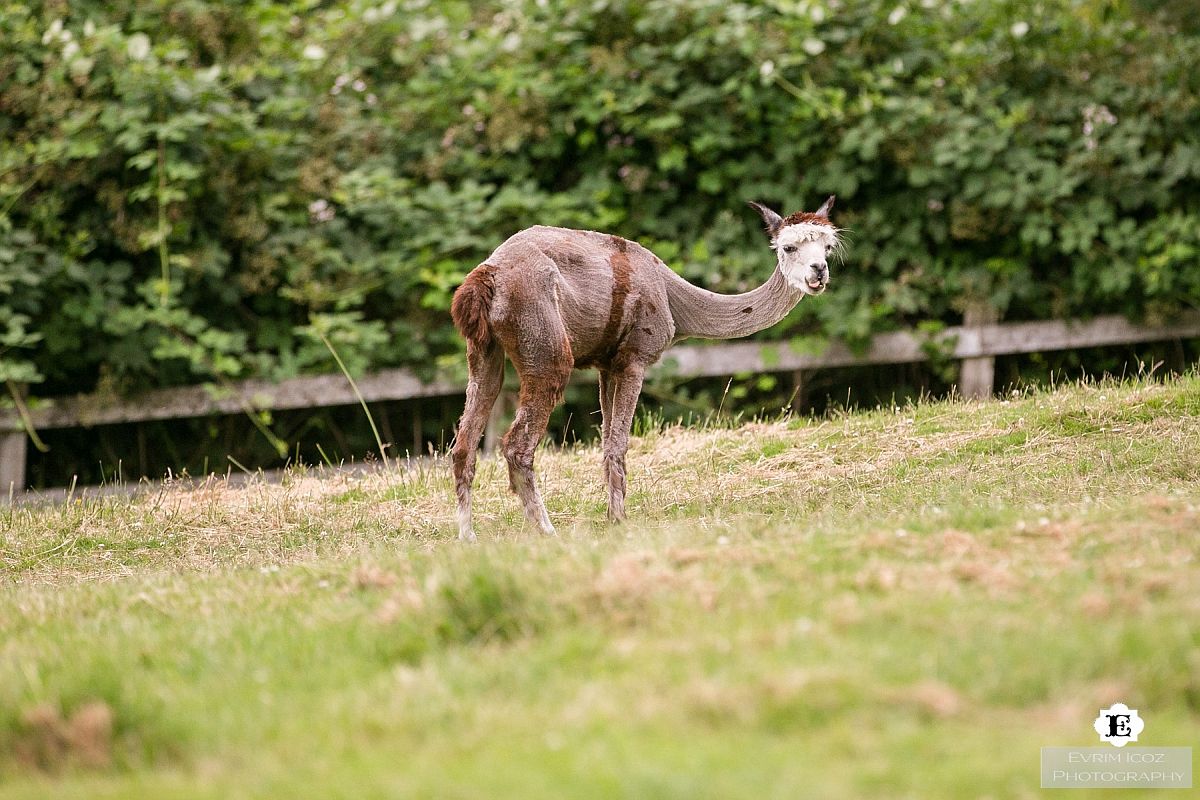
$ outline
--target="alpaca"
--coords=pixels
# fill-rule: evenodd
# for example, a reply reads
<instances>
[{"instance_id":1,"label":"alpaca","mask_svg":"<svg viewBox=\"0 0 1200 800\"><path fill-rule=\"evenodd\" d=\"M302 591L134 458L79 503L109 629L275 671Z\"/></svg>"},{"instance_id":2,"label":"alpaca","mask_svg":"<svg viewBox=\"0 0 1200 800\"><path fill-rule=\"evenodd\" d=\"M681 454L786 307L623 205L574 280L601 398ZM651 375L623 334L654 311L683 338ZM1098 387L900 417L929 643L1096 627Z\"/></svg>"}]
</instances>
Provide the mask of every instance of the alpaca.
<instances>
[{"instance_id":1,"label":"alpaca","mask_svg":"<svg viewBox=\"0 0 1200 800\"><path fill-rule=\"evenodd\" d=\"M686 282L643 246L614 235L536 225L513 235L468 275L453 297L451 312L455 325L466 340L469 376L465 407L452 448L459 538L472 541L471 494L479 442L502 383L505 354L513 362L520 382L517 416L501 443L512 491L520 498L526 518L548 536L555 533L538 490L533 467L535 450L545 434L551 411L560 401L573 368L598 369L602 427L603 470L608 492L608 518L615 522L625 518L625 458L635 409L645 372L670 345L689 337L725 339L749 335L777 323L806 295L820 295L829 283L827 256L839 243L838 231L829 220L835 198L831 195L816 212L798 212L784 218L765 206L750 202L762 217L778 259L769 281L752 291L734 295L715 294Z\"/></svg>"}]
</instances>

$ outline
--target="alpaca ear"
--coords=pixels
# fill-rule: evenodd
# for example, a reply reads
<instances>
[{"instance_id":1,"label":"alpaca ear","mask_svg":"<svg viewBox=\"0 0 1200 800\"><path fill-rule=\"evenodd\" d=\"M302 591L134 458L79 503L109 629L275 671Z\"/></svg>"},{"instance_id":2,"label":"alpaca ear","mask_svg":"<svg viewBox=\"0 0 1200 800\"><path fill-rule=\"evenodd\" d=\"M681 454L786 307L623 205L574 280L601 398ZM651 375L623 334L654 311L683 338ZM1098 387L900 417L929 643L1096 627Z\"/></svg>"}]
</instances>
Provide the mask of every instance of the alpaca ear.
<instances>
[{"instance_id":1,"label":"alpaca ear","mask_svg":"<svg viewBox=\"0 0 1200 800\"><path fill-rule=\"evenodd\" d=\"M835 195L830 195L815 213L817 216L821 216L828 219L832 210L833 209L836 197Z\"/></svg>"},{"instance_id":2,"label":"alpaca ear","mask_svg":"<svg viewBox=\"0 0 1200 800\"><path fill-rule=\"evenodd\" d=\"M781 216L769 208L763 205L753 201L748 201L748 205L754 208L761 216L765 224L768 233L772 239L777 235L783 224L783 220Z\"/></svg>"}]
</instances>

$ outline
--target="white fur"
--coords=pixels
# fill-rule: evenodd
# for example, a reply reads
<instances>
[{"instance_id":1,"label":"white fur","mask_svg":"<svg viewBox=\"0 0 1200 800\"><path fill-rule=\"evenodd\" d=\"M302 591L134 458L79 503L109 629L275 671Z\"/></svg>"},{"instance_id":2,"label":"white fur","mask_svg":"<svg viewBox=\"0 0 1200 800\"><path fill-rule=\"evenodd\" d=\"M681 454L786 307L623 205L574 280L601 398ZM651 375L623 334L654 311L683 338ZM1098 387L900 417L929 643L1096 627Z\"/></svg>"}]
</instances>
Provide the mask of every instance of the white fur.
<instances>
[{"instance_id":1,"label":"white fur","mask_svg":"<svg viewBox=\"0 0 1200 800\"><path fill-rule=\"evenodd\" d=\"M810 287L809 281L819 278L816 266L827 271L828 265L827 256L839 245L838 230L830 226L804 222L786 226L780 230L773 245L777 251L780 270L791 285L809 294L818 294L824 291L824 284L819 288ZM788 252L786 248L795 245L795 252Z\"/></svg>"},{"instance_id":2,"label":"white fur","mask_svg":"<svg viewBox=\"0 0 1200 800\"><path fill-rule=\"evenodd\" d=\"M471 498L468 492L463 501L458 504L457 518L459 531L459 539L465 541L476 541L476 536L472 529L471 518Z\"/></svg>"}]
</instances>

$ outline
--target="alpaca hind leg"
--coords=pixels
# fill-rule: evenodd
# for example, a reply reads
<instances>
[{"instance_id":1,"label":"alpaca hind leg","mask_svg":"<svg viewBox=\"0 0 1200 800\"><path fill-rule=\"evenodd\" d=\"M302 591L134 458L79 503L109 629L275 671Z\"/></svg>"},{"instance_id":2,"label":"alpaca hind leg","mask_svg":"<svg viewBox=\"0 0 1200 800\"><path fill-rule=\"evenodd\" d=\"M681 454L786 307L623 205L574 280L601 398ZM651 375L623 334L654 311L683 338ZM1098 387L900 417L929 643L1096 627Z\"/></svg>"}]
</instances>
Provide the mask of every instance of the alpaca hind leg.
<instances>
[{"instance_id":1,"label":"alpaca hind leg","mask_svg":"<svg viewBox=\"0 0 1200 800\"><path fill-rule=\"evenodd\" d=\"M526 518L545 534L552 536L555 532L539 492L533 467L535 451L546 432L550 414L560 401L572 368L569 344L563 331L559 345L541 344L536 365L528 358L516 362L521 384L516 417L503 442L503 452L508 464L510 486L521 501Z\"/></svg>"},{"instance_id":2,"label":"alpaca hind leg","mask_svg":"<svg viewBox=\"0 0 1200 800\"><path fill-rule=\"evenodd\" d=\"M469 378L464 411L452 447L452 457L456 492L459 539L472 541L476 538L471 525L471 489L475 474L478 445L486 426L489 415L502 386L504 355L499 345L494 342L485 349L468 344L468 358Z\"/></svg>"},{"instance_id":3,"label":"alpaca hind leg","mask_svg":"<svg viewBox=\"0 0 1200 800\"><path fill-rule=\"evenodd\" d=\"M605 433L603 439L603 460L605 479L608 491L608 519L614 523L625 519L626 474L625 469L625 458L628 447L633 419L644 376L644 367L635 365L610 373L609 380L612 385L611 410L605 421Z\"/></svg>"}]
</instances>

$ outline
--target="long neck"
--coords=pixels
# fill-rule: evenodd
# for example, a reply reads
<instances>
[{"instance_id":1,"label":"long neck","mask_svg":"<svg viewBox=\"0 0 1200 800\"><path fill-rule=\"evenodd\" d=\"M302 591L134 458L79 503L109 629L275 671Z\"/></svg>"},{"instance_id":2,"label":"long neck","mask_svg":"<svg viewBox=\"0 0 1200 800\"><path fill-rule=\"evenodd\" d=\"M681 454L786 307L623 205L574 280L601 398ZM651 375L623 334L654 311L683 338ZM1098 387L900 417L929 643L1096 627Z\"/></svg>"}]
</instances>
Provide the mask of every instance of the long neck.
<instances>
[{"instance_id":1,"label":"long neck","mask_svg":"<svg viewBox=\"0 0 1200 800\"><path fill-rule=\"evenodd\" d=\"M669 305L676 329L676 338L697 337L720 339L743 337L771 326L782 319L803 298L803 292L791 286L777 267L768 281L760 287L745 293L733 295L717 294L695 286L668 269L669 274L666 284Z\"/></svg>"}]
</instances>

